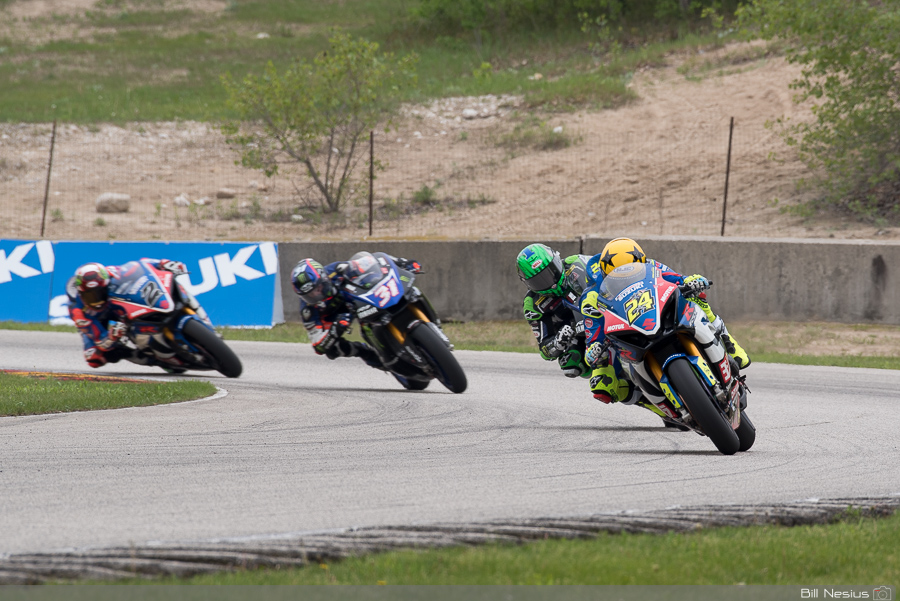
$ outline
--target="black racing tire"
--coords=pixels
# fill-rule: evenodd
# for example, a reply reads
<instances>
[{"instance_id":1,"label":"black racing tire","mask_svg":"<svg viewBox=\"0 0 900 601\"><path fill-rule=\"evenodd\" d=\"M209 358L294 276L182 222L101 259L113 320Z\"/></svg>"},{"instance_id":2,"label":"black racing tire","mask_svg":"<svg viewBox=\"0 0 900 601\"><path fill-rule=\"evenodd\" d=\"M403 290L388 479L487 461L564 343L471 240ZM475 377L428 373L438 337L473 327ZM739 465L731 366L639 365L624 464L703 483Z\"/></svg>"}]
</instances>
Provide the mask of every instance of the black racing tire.
<instances>
[{"instance_id":1,"label":"black racing tire","mask_svg":"<svg viewBox=\"0 0 900 601\"><path fill-rule=\"evenodd\" d=\"M393 374L398 381L406 390L419 391L426 389L430 383L431 379L418 379L400 376L397 374Z\"/></svg>"},{"instance_id":2,"label":"black racing tire","mask_svg":"<svg viewBox=\"0 0 900 601\"><path fill-rule=\"evenodd\" d=\"M749 450L753 445L755 441L756 435L755 427L746 413L747 412L741 411L741 421L739 426L735 431L740 441L739 451L743 452Z\"/></svg>"},{"instance_id":3,"label":"black racing tire","mask_svg":"<svg viewBox=\"0 0 900 601\"><path fill-rule=\"evenodd\" d=\"M435 371L436 378L448 389L454 393L463 393L467 387L467 377L452 352L434 331L428 325L422 324L412 330L409 335L413 343L426 354Z\"/></svg>"},{"instance_id":4,"label":"black racing tire","mask_svg":"<svg viewBox=\"0 0 900 601\"><path fill-rule=\"evenodd\" d=\"M725 455L732 455L739 451L741 444L738 436L729 422L714 404L713 399L705 387L701 384L688 358L681 357L671 361L667 369L669 379L671 384L678 392L694 419L720 452Z\"/></svg>"},{"instance_id":5,"label":"black racing tire","mask_svg":"<svg viewBox=\"0 0 900 601\"><path fill-rule=\"evenodd\" d=\"M238 378L242 372L242 365L240 360L225 342L203 324L192 318L184 325L183 332L186 339L195 346L199 347L210 360L213 367L223 375L230 378Z\"/></svg>"}]
</instances>

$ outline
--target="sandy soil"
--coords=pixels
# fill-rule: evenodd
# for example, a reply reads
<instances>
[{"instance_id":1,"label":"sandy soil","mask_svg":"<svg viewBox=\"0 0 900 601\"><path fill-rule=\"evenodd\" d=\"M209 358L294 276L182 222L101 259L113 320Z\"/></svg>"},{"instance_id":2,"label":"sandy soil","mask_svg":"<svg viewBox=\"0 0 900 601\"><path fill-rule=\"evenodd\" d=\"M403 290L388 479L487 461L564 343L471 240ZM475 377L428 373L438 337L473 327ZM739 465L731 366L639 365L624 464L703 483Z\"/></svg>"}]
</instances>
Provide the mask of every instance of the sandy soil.
<instances>
[{"instance_id":1,"label":"sandy soil","mask_svg":"<svg viewBox=\"0 0 900 601\"><path fill-rule=\"evenodd\" d=\"M765 123L782 115L806 119L809 108L793 105L788 84L798 70L777 56L755 58L746 45L732 46L702 55L671 55L668 66L636 73L631 83L640 100L611 111L528 115L513 98L452 99L424 107L407 107L395 130L376 133L376 158L387 167L376 179L374 238L529 238L585 235L718 234L721 227L730 117L735 122L725 235L789 237L896 238L896 230L856 223L836 215L809 222L780 210L811 197L795 188L796 180L810 175ZM301 210L295 182L284 176L269 179L234 164L237 157L214 126L183 122L87 127L59 124L45 224L45 237L92 239L253 239L294 240L362 238L367 233L364 185L358 188L361 198L337 217ZM40 234L51 126L0 124L0 232L5 237L34 237ZM541 151L518 143L497 145L518 123L520 128L534 116L548 129L557 128L574 144L565 149ZM129 213L99 215L94 200L104 192L124 193L131 196ZM427 186L435 191L430 202L417 202L415 193ZM190 206L175 206L178 196L190 200ZM78 10L86 1L70 0L67 4Z\"/></svg>"}]
</instances>

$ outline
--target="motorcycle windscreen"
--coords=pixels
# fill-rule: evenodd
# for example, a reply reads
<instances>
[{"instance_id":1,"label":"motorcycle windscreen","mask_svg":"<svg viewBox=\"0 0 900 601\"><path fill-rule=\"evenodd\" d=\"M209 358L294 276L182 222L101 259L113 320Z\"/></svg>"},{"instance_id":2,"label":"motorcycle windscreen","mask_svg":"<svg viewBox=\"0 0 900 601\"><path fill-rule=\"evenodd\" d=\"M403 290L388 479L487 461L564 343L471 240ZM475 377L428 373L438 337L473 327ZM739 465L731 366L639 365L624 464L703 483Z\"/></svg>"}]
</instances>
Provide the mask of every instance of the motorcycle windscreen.
<instances>
[{"instance_id":1,"label":"motorcycle windscreen","mask_svg":"<svg viewBox=\"0 0 900 601\"><path fill-rule=\"evenodd\" d=\"M611 311L623 322L622 326L636 329L649 334L656 332L659 326L657 292L654 285L654 271L649 265L636 263L618 267L608 274L600 285L600 295L608 301L611 306ZM607 326L608 330L614 326Z\"/></svg>"},{"instance_id":2,"label":"motorcycle windscreen","mask_svg":"<svg viewBox=\"0 0 900 601\"><path fill-rule=\"evenodd\" d=\"M132 261L122 266L120 270L120 276L114 288L110 289L110 300L130 306L139 306L163 312L171 311L174 307L174 302L166 286L151 268L138 261Z\"/></svg>"},{"instance_id":3,"label":"motorcycle windscreen","mask_svg":"<svg viewBox=\"0 0 900 601\"><path fill-rule=\"evenodd\" d=\"M618 267L610 272L603 280L599 289L600 295L607 300L612 300L621 301L631 290L623 294L623 291L642 281L648 277L648 265L643 263L633 263Z\"/></svg>"},{"instance_id":4,"label":"motorcycle windscreen","mask_svg":"<svg viewBox=\"0 0 900 601\"><path fill-rule=\"evenodd\" d=\"M352 284L363 290L369 290L387 276L391 269L380 264L376 258L369 252L359 252L351 257L345 274Z\"/></svg>"}]
</instances>

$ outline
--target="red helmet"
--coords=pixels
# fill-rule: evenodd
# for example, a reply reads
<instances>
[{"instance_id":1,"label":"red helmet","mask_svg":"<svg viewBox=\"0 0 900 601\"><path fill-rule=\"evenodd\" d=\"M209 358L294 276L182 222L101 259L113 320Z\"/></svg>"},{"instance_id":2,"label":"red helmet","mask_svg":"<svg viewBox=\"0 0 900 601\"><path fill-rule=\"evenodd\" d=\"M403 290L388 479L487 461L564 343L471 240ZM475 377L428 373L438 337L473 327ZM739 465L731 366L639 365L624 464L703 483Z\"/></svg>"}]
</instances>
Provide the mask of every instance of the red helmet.
<instances>
[{"instance_id":1,"label":"red helmet","mask_svg":"<svg viewBox=\"0 0 900 601\"><path fill-rule=\"evenodd\" d=\"M102 265L98 263L88 263L78 268L75 273L75 285L83 302L87 305L93 308L100 308L107 302L108 289L110 278L109 271Z\"/></svg>"}]
</instances>

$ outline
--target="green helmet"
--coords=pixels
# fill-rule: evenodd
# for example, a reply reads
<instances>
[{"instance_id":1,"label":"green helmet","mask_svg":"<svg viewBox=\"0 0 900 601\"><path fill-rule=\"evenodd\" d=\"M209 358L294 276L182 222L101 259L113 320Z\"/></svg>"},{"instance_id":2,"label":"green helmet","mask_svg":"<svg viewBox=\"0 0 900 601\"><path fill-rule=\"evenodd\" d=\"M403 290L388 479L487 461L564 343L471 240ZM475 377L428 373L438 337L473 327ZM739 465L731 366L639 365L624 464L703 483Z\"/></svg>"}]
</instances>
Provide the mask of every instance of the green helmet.
<instances>
[{"instance_id":1,"label":"green helmet","mask_svg":"<svg viewBox=\"0 0 900 601\"><path fill-rule=\"evenodd\" d=\"M563 284L565 276L562 261L559 254L544 244L531 244L523 249L517 256L517 268L518 276L529 289L538 293L561 295L563 291Z\"/></svg>"}]
</instances>

